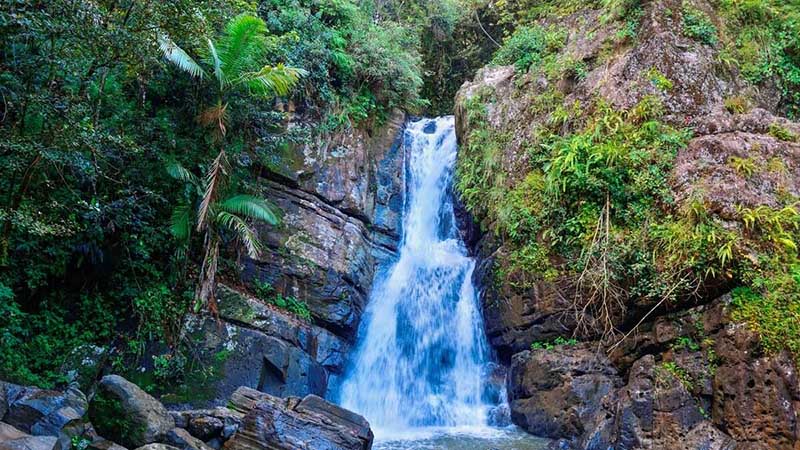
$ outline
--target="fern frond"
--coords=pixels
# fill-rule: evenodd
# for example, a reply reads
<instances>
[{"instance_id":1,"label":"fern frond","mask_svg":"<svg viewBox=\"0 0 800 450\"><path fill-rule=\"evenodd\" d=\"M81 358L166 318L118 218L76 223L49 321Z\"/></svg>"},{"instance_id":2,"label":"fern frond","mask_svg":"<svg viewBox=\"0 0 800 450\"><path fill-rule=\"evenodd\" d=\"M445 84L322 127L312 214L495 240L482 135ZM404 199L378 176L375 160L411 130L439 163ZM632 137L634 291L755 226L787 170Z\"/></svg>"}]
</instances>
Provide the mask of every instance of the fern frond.
<instances>
[{"instance_id":1,"label":"fern frond","mask_svg":"<svg viewBox=\"0 0 800 450\"><path fill-rule=\"evenodd\" d=\"M217 139L225 136L227 129L227 125L229 121L229 116L227 111L228 103L224 104L219 104L209 107L202 111L196 120L203 126L209 126L214 125Z\"/></svg>"},{"instance_id":2,"label":"fern frond","mask_svg":"<svg viewBox=\"0 0 800 450\"><path fill-rule=\"evenodd\" d=\"M245 83L250 90L255 93L266 97L281 96L286 96L297 83L301 77L307 75L306 71L302 69L284 66L282 63L275 66L264 66L259 71L246 73L241 76L237 81Z\"/></svg>"},{"instance_id":3,"label":"fern frond","mask_svg":"<svg viewBox=\"0 0 800 450\"><path fill-rule=\"evenodd\" d=\"M192 184L196 186L200 184L199 179L187 169L174 159L171 159L166 161L165 167L167 172L169 176L179 181Z\"/></svg>"},{"instance_id":4,"label":"fern frond","mask_svg":"<svg viewBox=\"0 0 800 450\"><path fill-rule=\"evenodd\" d=\"M250 64L263 54L264 42L264 37L267 31L267 27L263 20L255 16L243 14L230 21L227 26L218 46L221 67L230 78L238 78L247 68Z\"/></svg>"},{"instance_id":5,"label":"fern frond","mask_svg":"<svg viewBox=\"0 0 800 450\"><path fill-rule=\"evenodd\" d=\"M215 159L210 166L206 178L206 188L198 211L197 232L201 231L207 226L209 214L212 205L216 200L221 186L227 173L227 158L224 150L222 150Z\"/></svg>"},{"instance_id":6,"label":"fern frond","mask_svg":"<svg viewBox=\"0 0 800 450\"><path fill-rule=\"evenodd\" d=\"M250 257L255 257L259 254L261 247L260 243L257 239L255 232L241 217L226 211L220 211L215 218L215 223L219 226L235 232L244 245Z\"/></svg>"},{"instance_id":7,"label":"fern frond","mask_svg":"<svg viewBox=\"0 0 800 450\"><path fill-rule=\"evenodd\" d=\"M161 35L158 39L159 47L165 58L177 67L188 74L193 77L202 78L206 75L201 66L186 52L176 44L166 35Z\"/></svg>"},{"instance_id":8,"label":"fern frond","mask_svg":"<svg viewBox=\"0 0 800 450\"><path fill-rule=\"evenodd\" d=\"M170 229L171 234L179 241L183 242L188 240L190 238L192 225L191 222L191 207L187 204L183 204L176 207L173 211L171 216Z\"/></svg>"},{"instance_id":9,"label":"fern frond","mask_svg":"<svg viewBox=\"0 0 800 450\"><path fill-rule=\"evenodd\" d=\"M210 39L207 39L209 50L209 61L214 68L214 73L218 81L221 91L225 86L227 84L227 80L224 72L222 69L222 62L214 44Z\"/></svg>"},{"instance_id":10,"label":"fern frond","mask_svg":"<svg viewBox=\"0 0 800 450\"><path fill-rule=\"evenodd\" d=\"M227 212L263 221L271 225L277 225L280 221L276 208L264 200L250 195L236 195L225 200L219 206L220 209Z\"/></svg>"}]
</instances>

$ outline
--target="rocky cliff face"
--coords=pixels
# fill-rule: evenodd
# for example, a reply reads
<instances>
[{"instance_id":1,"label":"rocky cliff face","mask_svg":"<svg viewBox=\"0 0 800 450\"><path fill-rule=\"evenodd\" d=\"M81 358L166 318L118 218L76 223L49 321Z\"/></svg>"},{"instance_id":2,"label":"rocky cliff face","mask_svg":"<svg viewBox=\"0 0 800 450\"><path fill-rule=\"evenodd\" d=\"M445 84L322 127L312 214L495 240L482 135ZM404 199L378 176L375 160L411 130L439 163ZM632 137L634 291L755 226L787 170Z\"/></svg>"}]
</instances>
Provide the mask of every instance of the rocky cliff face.
<instances>
[{"instance_id":1,"label":"rocky cliff face","mask_svg":"<svg viewBox=\"0 0 800 450\"><path fill-rule=\"evenodd\" d=\"M373 131L372 135L363 130L350 130L330 137L319 145L307 145L299 151L289 152L294 155L265 170L264 196L277 204L283 212L283 224L280 228L263 227L259 235L269 248L257 259L244 259L243 264L243 280L249 283L258 280L268 282L286 295L293 295L307 302L317 323L352 342L369 292L376 264L397 250L403 203L404 156L402 152L402 130L405 118L403 113L397 113L381 128Z\"/></svg>"},{"instance_id":2,"label":"rocky cliff face","mask_svg":"<svg viewBox=\"0 0 800 450\"><path fill-rule=\"evenodd\" d=\"M665 300L639 295L624 295L624 305L603 318L622 335L632 331L620 345L601 332L580 327L589 320L575 303L587 293L580 286L581 273L509 273L509 262L519 251L517 229L498 231L498 222L515 213L472 204L472 211L484 232L474 245L479 262L475 275L483 287L481 299L489 341L503 361L510 364L508 387L513 421L535 434L561 440L563 448L592 449L710 449L795 449L800 445L798 381L791 355L765 351L756 334L730 318L729 297L718 298L732 287L731 274L711 274L697 291ZM754 87L732 66L721 62L719 47L698 41L683 31L682 11L699 10L715 17L713 5L704 1L644 1L635 40L611 45L627 24L603 18L607 11L587 9L563 18L542 21L542 26L563 30L567 35L555 61L566 70L534 69L524 72L509 66L487 66L460 89L456 103L456 123L461 151L491 135L496 148L460 156L460 166L479 163L491 168L484 193L499 192L498 198L520 195L520 190L544 189L538 178L550 168L533 148L554 142L541 140L544 131L561 137L582 131L576 119L601 107L633 114L646 103L658 104L660 122L691 133L670 164L665 188L671 201L660 214L680 217L697 205L727 232L741 235L747 225L740 219L742 209L780 209L800 194L800 146L795 142L800 126L782 116L779 94L769 79ZM575 254L552 252L547 256L549 266L575 267ZM549 344L557 337L567 338L580 334L586 344ZM544 246L553 243L540 233L527 238ZM744 160L759 169L746 170L735 163ZM623 279L621 287L634 286L636 280ZM747 108L732 105L734 99L747 103ZM616 225L628 219L614 217L609 213ZM667 264L667 256L656 264L660 268ZM620 238L612 245L629 245Z\"/></svg>"},{"instance_id":3,"label":"rocky cliff face","mask_svg":"<svg viewBox=\"0 0 800 450\"><path fill-rule=\"evenodd\" d=\"M217 371L206 400L192 400L197 405L222 405L238 387L244 386L281 396L326 395L332 378L342 373L361 319L377 266L397 250L404 199L404 159L402 139L405 115L397 112L382 128L372 131L352 130L329 137L318 144L288 150L265 168L259 184L265 198L277 205L283 213L280 227L263 226L257 231L266 248L257 259L244 257L240 262L241 283L252 293L258 284L269 283L277 294L294 297L308 305L312 319L304 321L236 287L221 285L218 290L219 321L207 316L191 316L186 324L186 331L207 363Z\"/></svg>"}]
</instances>

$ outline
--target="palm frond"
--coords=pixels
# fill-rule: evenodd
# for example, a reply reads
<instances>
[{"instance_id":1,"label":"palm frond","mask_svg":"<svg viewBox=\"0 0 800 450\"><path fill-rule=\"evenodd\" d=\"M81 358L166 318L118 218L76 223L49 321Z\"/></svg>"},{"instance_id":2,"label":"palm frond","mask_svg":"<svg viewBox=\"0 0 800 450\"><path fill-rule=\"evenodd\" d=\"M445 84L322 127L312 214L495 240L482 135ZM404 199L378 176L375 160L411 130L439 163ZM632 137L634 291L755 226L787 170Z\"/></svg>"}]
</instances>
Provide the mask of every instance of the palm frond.
<instances>
[{"instance_id":1,"label":"palm frond","mask_svg":"<svg viewBox=\"0 0 800 450\"><path fill-rule=\"evenodd\" d=\"M277 225L280 221L279 214L275 206L262 199L249 195L236 195L221 202L219 206L220 210L233 214L251 218L265 222L271 225Z\"/></svg>"},{"instance_id":2,"label":"palm frond","mask_svg":"<svg viewBox=\"0 0 800 450\"><path fill-rule=\"evenodd\" d=\"M222 69L222 62L214 44L210 39L208 39L209 55L210 56L209 61L214 68L214 73L219 83L220 90L224 89L227 82L225 75Z\"/></svg>"},{"instance_id":3,"label":"palm frond","mask_svg":"<svg viewBox=\"0 0 800 450\"><path fill-rule=\"evenodd\" d=\"M174 159L167 159L165 166L166 170L169 176L179 181L192 184L196 186L200 184L198 178L182 165Z\"/></svg>"},{"instance_id":4,"label":"palm frond","mask_svg":"<svg viewBox=\"0 0 800 450\"><path fill-rule=\"evenodd\" d=\"M201 202L198 212L197 227L197 231L201 231L207 226L209 214L212 205L216 200L218 196L218 191L222 184L227 173L227 158L224 150L222 150L215 159L210 166L206 178L206 189Z\"/></svg>"},{"instance_id":5,"label":"palm frond","mask_svg":"<svg viewBox=\"0 0 800 450\"><path fill-rule=\"evenodd\" d=\"M226 135L229 118L227 110L228 104L220 104L222 103L209 107L202 111L196 120L203 126L209 126L214 125L217 139Z\"/></svg>"},{"instance_id":6,"label":"palm frond","mask_svg":"<svg viewBox=\"0 0 800 450\"><path fill-rule=\"evenodd\" d=\"M206 74L200 65L186 52L176 44L166 35L161 35L158 39L159 47L165 58L177 67L188 74L193 77L203 78Z\"/></svg>"},{"instance_id":7,"label":"palm frond","mask_svg":"<svg viewBox=\"0 0 800 450\"><path fill-rule=\"evenodd\" d=\"M246 83L248 88L255 93L268 97L287 95L303 75L304 76L308 73L302 69L284 66L282 63L275 66L265 66L257 72L251 72L243 74L240 78L241 82Z\"/></svg>"},{"instance_id":8,"label":"palm frond","mask_svg":"<svg viewBox=\"0 0 800 450\"><path fill-rule=\"evenodd\" d=\"M192 225L191 214L191 207L187 204L183 204L176 207L173 211L171 216L170 229L171 234L179 241L184 242L188 240L191 234Z\"/></svg>"},{"instance_id":9,"label":"palm frond","mask_svg":"<svg viewBox=\"0 0 800 450\"><path fill-rule=\"evenodd\" d=\"M226 211L219 211L215 218L215 223L219 226L235 232L245 247L249 256L254 257L258 256L261 249L261 245L257 238L254 230L240 217Z\"/></svg>"},{"instance_id":10,"label":"palm frond","mask_svg":"<svg viewBox=\"0 0 800 450\"><path fill-rule=\"evenodd\" d=\"M263 54L264 44L264 38L267 31L267 27L263 20L253 15L243 14L231 20L226 27L224 34L219 41L218 49L222 68L230 78L237 78L246 70L249 65Z\"/></svg>"}]
</instances>

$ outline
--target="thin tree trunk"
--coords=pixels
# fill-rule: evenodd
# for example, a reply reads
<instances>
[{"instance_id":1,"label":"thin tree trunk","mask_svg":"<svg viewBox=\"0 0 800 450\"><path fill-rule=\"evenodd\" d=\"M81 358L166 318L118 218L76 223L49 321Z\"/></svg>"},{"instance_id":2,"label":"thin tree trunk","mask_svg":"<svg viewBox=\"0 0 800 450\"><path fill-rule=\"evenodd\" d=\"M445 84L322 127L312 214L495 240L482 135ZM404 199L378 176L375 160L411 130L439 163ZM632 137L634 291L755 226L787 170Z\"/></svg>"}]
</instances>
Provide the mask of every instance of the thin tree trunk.
<instances>
[{"instance_id":1,"label":"thin tree trunk","mask_svg":"<svg viewBox=\"0 0 800 450\"><path fill-rule=\"evenodd\" d=\"M216 283L215 278L217 270L219 251L219 242L217 236L210 227L206 231L204 256L201 268L199 281L196 293L196 297L195 312L199 312L201 308L206 307L216 317L218 314L215 298L215 291Z\"/></svg>"},{"instance_id":2,"label":"thin tree trunk","mask_svg":"<svg viewBox=\"0 0 800 450\"><path fill-rule=\"evenodd\" d=\"M37 154L27 168L21 181L20 187L13 199L8 210L9 215L17 210L21 204L25 194L28 189L33 176L35 167L38 165L42 158L41 154ZM0 266L5 266L7 262L10 236L12 229L12 218L8 217L5 221L0 237Z\"/></svg>"}]
</instances>

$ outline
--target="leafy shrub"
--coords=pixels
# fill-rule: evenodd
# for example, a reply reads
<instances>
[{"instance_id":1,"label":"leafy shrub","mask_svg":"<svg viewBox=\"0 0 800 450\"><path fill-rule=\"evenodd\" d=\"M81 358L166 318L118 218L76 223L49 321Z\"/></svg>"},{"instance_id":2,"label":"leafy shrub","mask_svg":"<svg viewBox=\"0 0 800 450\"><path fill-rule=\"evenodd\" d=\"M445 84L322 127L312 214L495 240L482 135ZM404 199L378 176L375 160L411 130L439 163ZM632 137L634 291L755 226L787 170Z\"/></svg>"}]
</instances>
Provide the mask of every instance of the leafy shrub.
<instances>
[{"instance_id":1,"label":"leafy shrub","mask_svg":"<svg viewBox=\"0 0 800 450\"><path fill-rule=\"evenodd\" d=\"M756 172L758 168L755 162L750 158L744 158L733 156L728 159L728 165L732 167L736 172L745 177L750 177Z\"/></svg>"},{"instance_id":2,"label":"leafy shrub","mask_svg":"<svg viewBox=\"0 0 800 450\"><path fill-rule=\"evenodd\" d=\"M312 319L311 312L306 302L298 299L292 296L285 296L268 283L261 281L255 281L254 288L256 295L261 299L281 309L286 310L304 320L309 321Z\"/></svg>"},{"instance_id":3,"label":"leafy shrub","mask_svg":"<svg viewBox=\"0 0 800 450\"><path fill-rule=\"evenodd\" d=\"M546 341L537 341L531 344L531 350L538 350L542 349L547 350L552 350L558 346L574 346L578 344L577 339L573 338L566 339L560 336L555 338L552 342Z\"/></svg>"},{"instance_id":4,"label":"leafy shrub","mask_svg":"<svg viewBox=\"0 0 800 450\"><path fill-rule=\"evenodd\" d=\"M769 131L770 135L780 140L788 142L798 142L798 136L786 128L777 123L770 124Z\"/></svg>"},{"instance_id":5,"label":"leafy shrub","mask_svg":"<svg viewBox=\"0 0 800 450\"><path fill-rule=\"evenodd\" d=\"M687 350L693 352L699 351L701 346L690 337L686 336L682 336L677 338L675 342L671 346L673 350Z\"/></svg>"},{"instance_id":6,"label":"leafy shrub","mask_svg":"<svg viewBox=\"0 0 800 450\"><path fill-rule=\"evenodd\" d=\"M663 92L667 92L673 89L673 82L657 69L654 67L648 71L647 76L653 85L657 88Z\"/></svg>"},{"instance_id":7,"label":"leafy shrub","mask_svg":"<svg viewBox=\"0 0 800 450\"><path fill-rule=\"evenodd\" d=\"M749 101L745 98L741 96L734 96L724 99L724 105L726 110L732 114L743 114L747 112L750 108Z\"/></svg>"},{"instance_id":8,"label":"leafy shrub","mask_svg":"<svg viewBox=\"0 0 800 450\"><path fill-rule=\"evenodd\" d=\"M719 42L717 27L713 23L706 13L689 5L684 3L683 12L683 21L684 33L688 36L704 44L714 46Z\"/></svg>"},{"instance_id":9,"label":"leafy shrub","mask_svg":"<svg viewBox=\"0 0 800 450\"><path fill-rule=\"evenodd\" d=\"M274 37L269 51L273 58L307 70L310 75L304 79L303 101L314 107L323 120L323 128L329 130L344 126L355 126L372 117L381 122L394 107L416 112L425 104L420 96L422 67L417 33L393 21L377 22L369 15L371 2L363 5L351 0L343 0L321 4L312 0L270 0L261 3L259 10Z\"/></svg>"},{"instance_id":10,"label":"leafy shrub","mask_svg":"<svg viewBox=\"0 0 800 450\"><path fill-rule=\"evenodd\" d=\"M661 362L663 363L656 367L656 383L665 384L669 383L667 377L671 377L679 381L687 391L691 391L693 389L694 385L692 378L685 369L681 367L672 361Z\"/></svg>"},{"instance_id":11,"label":"leafy shrub","mask_svg":"<svg viewBox=\"0 0 800 450\"><path fill-rule=\"evenodd\" d=\"M737 67L747 80L757 85L766 82L775 82L782 93L782 104L790 116L795 117L800 109L800 55L798 42L796 37L800 31L800 12L794 4L778 0L722 0L720 4L721 17L725 19L725 32L724 51L725 59L729 65Z\"/></svg>"},{"instance_id":12,"label":"leafy shrub","mask_svg":"<svg viewBox=\"0 0 800 450\"><path fill-rule=\"evenodd\" d=\"M504 41L503 45L495 54L493 63L503 65L514 65L518 71L525 71L533 65L539 64L545 56L559 50L565 43L566 35L563 31L551 30L546 30L538 26L523 26L516 29L513 34Z\"/></svg>"}]
</instances>

